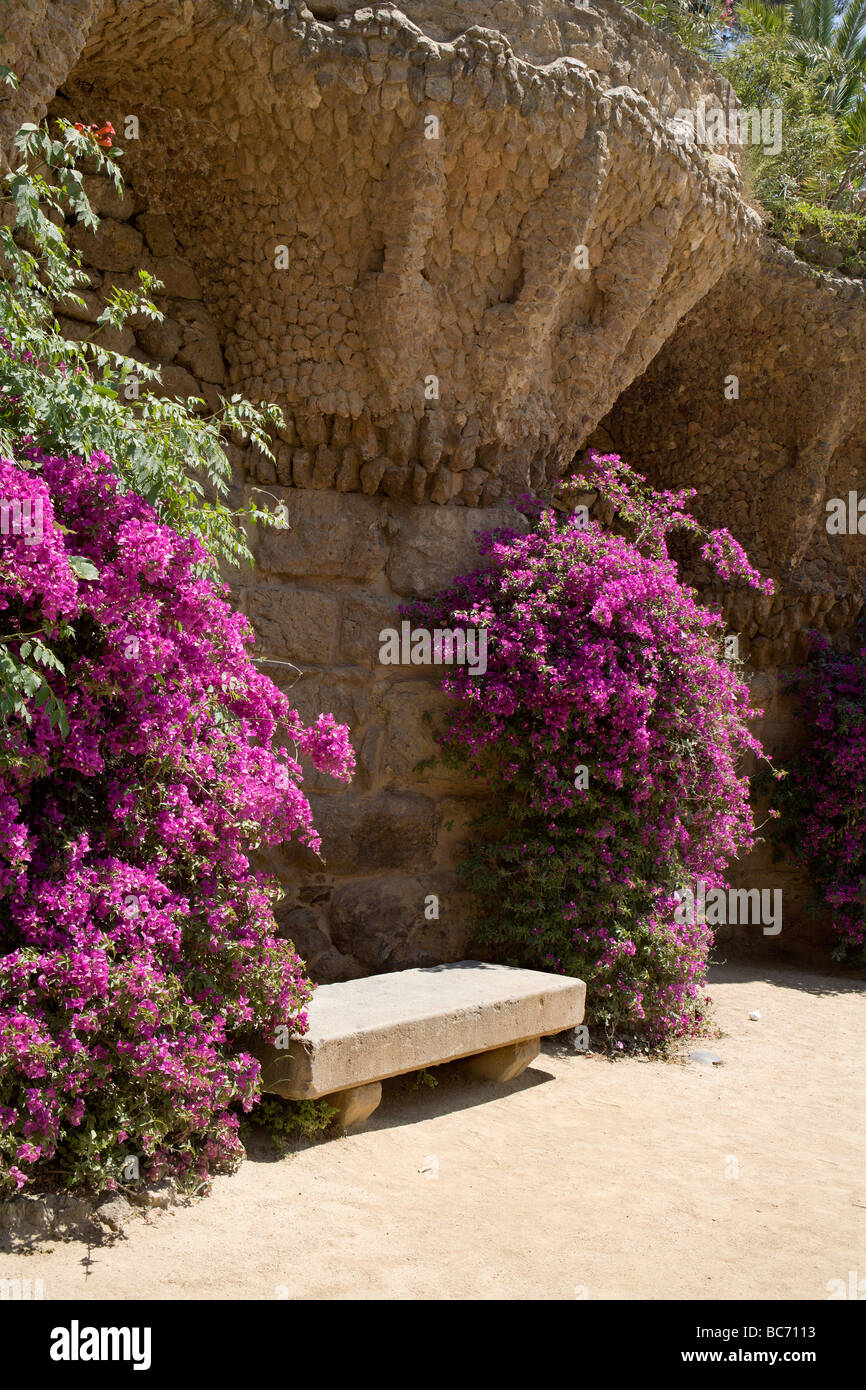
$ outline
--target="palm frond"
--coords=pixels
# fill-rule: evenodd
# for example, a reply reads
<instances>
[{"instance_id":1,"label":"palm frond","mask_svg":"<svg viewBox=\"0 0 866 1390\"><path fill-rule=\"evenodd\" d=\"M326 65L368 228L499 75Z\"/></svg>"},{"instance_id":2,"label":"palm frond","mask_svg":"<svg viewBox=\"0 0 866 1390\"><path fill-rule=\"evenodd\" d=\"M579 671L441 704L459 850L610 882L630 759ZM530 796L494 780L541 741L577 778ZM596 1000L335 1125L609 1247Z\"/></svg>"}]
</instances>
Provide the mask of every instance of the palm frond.
<instances>
[{"instance_id":1,"label":"palm frond","mask_svg":"<svg viewBox=\"0 0 866 1390\"><path fill-rule=\"evenodd\" d=\"M765 3L765 0L745 0L737 9L737 16L741 24L754 34L778 35L785 31L789 23L788 6Z\"/></svg>"},{"instance_id":2,"label":"palm frond","mask_svg":"<svg viewBox=\"0 0 866 1390\"><path fill-rule=\"evenodd\" d=\"M853 55L858 46L866 46L866 0L848 0L834 37L834 45L838 51L847 57Z\"/></svg>"},{"instance_id":3,"label":"palm frond","mask_svg":"<svg viewBox=\"0 0 866 1390\"><path fill-rule=\"evenodd\" d=\"M866 160L866 96L862 96L857 104L845 112L841 120L845 153L850 157L861 152Z\"/></svg>"}]
</instances>

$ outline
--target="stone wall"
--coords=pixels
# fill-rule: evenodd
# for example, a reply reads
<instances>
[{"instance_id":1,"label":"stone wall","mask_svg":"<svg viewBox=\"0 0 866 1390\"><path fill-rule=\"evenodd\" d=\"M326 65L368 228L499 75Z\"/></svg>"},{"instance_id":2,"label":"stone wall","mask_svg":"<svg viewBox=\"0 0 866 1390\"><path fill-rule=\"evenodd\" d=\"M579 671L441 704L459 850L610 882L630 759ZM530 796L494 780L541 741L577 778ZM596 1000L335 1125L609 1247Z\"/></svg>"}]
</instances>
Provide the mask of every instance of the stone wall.
<instances>
[{"instance_id":1,"label":"stone wall","mask_svg":"<svg viewBox=\"0 0 866 1390\"><path fill-rule=\"evenodd\" d=\"M153 296L165 319L161 322L140 318L122 329L101 328L93 340L100 345L161 370L161 394L179 398L201 397L209 412L220 409L219 395L226 392L227 369L216 324L202 301L202 288L192 263L180 254L169 216L148 209L130 184L121 200L106 177L88 176L84 186L101 222L96 236L81 226L74 228L70 239L82 255L90 284L80 296L84 306L69 302L59 323L67 336L80 341L91 336L112 288L135 289L139 267L153 273L165 287Z\"/></svg>"},{"instance_id":2,"label":"stone wall","mask_svg":"<svg viewBox=\"0 0 866 1390\"><path fill-rule=\"evenodd\" d=\"M87 38L93 31L103 10L103 0L12 0L11 6L0 9L0 33L3 37L0 59L20 80L16 91L4 85L0 90L0 168L4 168L11 153L11 142L21 122L41 119L61 83L77 62Z\"/></svg>"},{"instance_id":3,"label":"stone wall","mask_svg":"<svg viewBox=\"0 0 866 1390\"><path fill-rule=\"evenodd\" d=\"M706 525L727 527L745 546L754 562L777 583L772 600L742 588L707 588L692 574L705 599L721 609L730 632L738 634L740 654L752 670L758 704L768 711L758 731L771 755L781 760L794 755L801 736L792 699L781 694L781 677L805 659L808 629L820 630L844 647L863 608L866 586L863 535L827 533L827 502L855 491L866 497L866 294L862 283L817 272L771 241L763 241L758 254L732 269L685 319L645 373L624 393L593 441L619 450L661 487L696 487L694 511ZM824 953L829 941L827 922L804 914L810 887L802 874L775 860L766 843L735 867L738 886L782 887L785 914L784 941L770 943L739 932L732 942L739 949Z\"/></svg>"},{"instance_id":4,"label":"stone wall","mask_svg":"<svg viewBox=\"0 0 866 1390\"><path fill-rule=\"evenodd\" d=\"M705 87L724 98L728 85L617 8L546 4L361 6L231 3L226 0L105 0L79 61L62 79L63 96L51 109L88 121L110 119L121 134L134 116L139 138L123 140L126 166L149 211L168 213L219 331L232 388L283 405L289 424L280 443L276 480L285 485L475 506L549 482L690 308L756 235L759 220L742 201L736 168L722 153L677 139L671 115Z\"/></svg>"},{"instance_id":5,"label":"stone wall","mask_svg":"<svg viewBox=\"0 0 866 1390\"><path fill-rule=\"evenodd\" d=\"M310 799L322 840L323 863L301 848L283 850L270 860L287 893L277 916L317 979L343 979L361 973L462 958L465 953L468 925L466 890L455 871L457 845L466 834L478 788L442 767L417 768L437 753L426 715L438 716L446 706L434 667L381 664L379 632L401 628L400 604L413 597L433 596L457 574L472 571L479 563L474 533L499 526L523 524L512 508L461 509L294 489L280 494L288 507L290 531L261 533L254 542L256 563L251 578L236 589L239 603L258 632L257 652L275 663L262 666L286 692L303 717L311 719L324 708L349 725L357 759L357 773L348 791L325 777L312 777Z\"/></svg>"},{"instance_id":6,"label":"stone wall","mask_svg":"<svg viewBox=\"0 0 866 1390\"><path fill-rule=\"evenodd\" d=\"M836 941L828 915L823 911L814 915L809 905L813 890L809 875L791 862L789 854L769 840L768 797L757 793L753 797L759 841L753 850L730 865L729 881L735 888L781 891L782 923L781 934L764 936L762 926L727 925L716 929L715 948L717 956L774 960L785 959L828 965ZM783 670L778 668L747 669L746 675L755 707L763 710L763 717L755 724L755 731L768 753L779 766L789 765L803 745L805 733L798 718L796 699L782 687Z\"/></svg>"},{"instance_id":7,"label":"stone wall","mask_svg":"<svg viewBox=\"0 0 866 1390\"><path fill-rule=\"evenodd\" d=\"M285 503L289 526L283 531L250 531L254 567L225 571L236 602L257 631L256 658L307 721L326 709L348 725L358 767L350 788L310 771L305 783L323 843L320 855L289 845L266 860L286 890L278 915L281 929L298 947L315 979L327 982L385 969L462 958L468 929L467 894L455 871L457 843L465 832L478 789L442 769L415 769L437 753L426 715L436 716L446 706L431 668L380 664L380 631L401 626L399 606L410 598L433 596L457 574L477 567L476 532L504 525L522 527L522 516L507 505L470 509L272 485L269 501ZM120 201L107 177L89 176L86 190L101 219L99 235L75 231L72 236L86 258L90 287L60 324L72 339L90 334L112 286L131 288L133 267L149 269L166 283L155 299L166 319L99 331L96 342L161 369L165 394L202 397L207 409L217 409L227 374L217 330L203 302L194 268L179 253L170 217L146 209L131 184ZM250 451L228 446L236 467L235 504L263 500L249 476Z\"/></svg>"},{"instance_id":8,"label":"stone wall","mask_svg":"<svg viewBox=\"0 0 866 1390\"><path fill-rule=\"evenodd\" d=\"M685 319L646 372L618 401L597 440L612 440L660 485L696 487L695 511L706 524L727 526L748 548L753 561L778 584L774 601L755 599L744 591L718 594L731 627L743 636L742 654L757 668L794 665L803 655L803 629L813 626L833 634L849 629L864 604L863 538L859 535L829 535L826 502L866 484L866 294L862 283L815 272L774 242L764 241L758 254L733 269Z\"/></svg>"},{"instance_id":9,"label":"stone wall","mask_svg":"<svg viewBox=\"0 0 866 1390\"><path fill-rule=\"evenodd\" d=\"M280 918L320 980L461 955L467 939L466 897L453 869L478 789L416 764L434 751L423 715L443 707L429 672L379 664L379 630L398 625L400 600L432 591L474 563L473 531L515 519L505 500L529 489L543 495L587 441L614 447L661 486L697 486L700 518L731 529L780 588L776 600L755 600L745 591L704 591L740 636L773 752L796 748L797 722L777 678L803 655L805 629L814 624L844 640L863 603L860 539L826 535L824 502L864 483L864 287L818 275L759 236L759 218L743 201L735 151L684 140L673 118L704 96L728 106L732 92L712 71L609 0L403 0L402 6L257 0L18 0L2 56L24 79L0 104L0 145L23 119L50 113L116 125L130 191L121 204L103 179L88 184L103 223L98 234L73 234L92 277L85 310L69 308L67 333L89 334L107 290L141 264L163 280L166 322L103 332L102 342L162 367L167 394L201 395L212 410L222 389L280 402L288 422L276 443L276 462L233 447L239 497L259 485L287 504L291 530L256 537L254 571L231 578L270 671L306 717L326 708L350 724L359 772L349 792L312 780L325 861L292 849L272 861L287 890ZM741 886L785 887L783 938L736 934L720 943L736 950L825 952L827 932L802 916L806 884L761 847L734 872Z\"/></svg>"}]
</instances>

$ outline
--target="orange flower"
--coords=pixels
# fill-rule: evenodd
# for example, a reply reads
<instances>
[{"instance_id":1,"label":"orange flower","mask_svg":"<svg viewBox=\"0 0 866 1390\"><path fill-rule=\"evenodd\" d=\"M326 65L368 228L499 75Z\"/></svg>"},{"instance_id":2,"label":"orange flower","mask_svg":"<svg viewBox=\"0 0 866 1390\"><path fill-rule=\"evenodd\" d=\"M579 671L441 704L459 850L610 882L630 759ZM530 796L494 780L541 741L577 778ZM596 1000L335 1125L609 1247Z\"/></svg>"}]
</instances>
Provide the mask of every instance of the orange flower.
<instances>
[{"instance_id":1,"label":"orange flower","mask_svg":"<svg viewBox=\"0 0 866 1390\"><path fill-rule=\"evenodd\" d=\"M115 134L114 126L109 122L105 122L100 128L95 123L85 126L81 123L75 123L75 129L81 133L86 134L102 148L110 148L112 144L111 136Z\"/></svg>"}]
</instances>

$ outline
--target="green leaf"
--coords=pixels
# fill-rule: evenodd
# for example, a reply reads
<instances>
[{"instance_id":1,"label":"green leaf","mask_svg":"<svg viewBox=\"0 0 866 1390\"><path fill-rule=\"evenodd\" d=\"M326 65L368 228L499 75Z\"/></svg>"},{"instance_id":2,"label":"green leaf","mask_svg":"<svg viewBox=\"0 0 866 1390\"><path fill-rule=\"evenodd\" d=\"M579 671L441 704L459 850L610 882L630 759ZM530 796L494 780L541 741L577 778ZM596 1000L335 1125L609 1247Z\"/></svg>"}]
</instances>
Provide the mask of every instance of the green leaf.
<instances>
[{"instance_id":1,"label":"green leaf","mask_svg":"<svg viewBox=\"0 0 866 1390\"><path fill-rule=\"evenodd\" d=\"M85 556L69 556L69 565L80 578L88 580L95 580L99 578L99 570Z\"/></svg>"}]
</instances>

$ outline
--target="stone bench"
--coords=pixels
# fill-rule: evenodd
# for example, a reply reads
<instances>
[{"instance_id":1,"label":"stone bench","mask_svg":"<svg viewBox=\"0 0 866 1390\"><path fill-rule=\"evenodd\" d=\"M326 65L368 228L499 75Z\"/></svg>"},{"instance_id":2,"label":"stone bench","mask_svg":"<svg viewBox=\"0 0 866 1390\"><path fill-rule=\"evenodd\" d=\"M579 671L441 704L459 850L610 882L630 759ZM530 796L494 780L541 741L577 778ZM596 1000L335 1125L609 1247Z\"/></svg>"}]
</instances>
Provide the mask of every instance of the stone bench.
<instances>
[{"instance_id":1,"label":"stone bench","mask_svg":"<svg viewBox=\"0 0 866 1390\"><path fill-rule=\"evenodd\" d=\"M286 1048L263 1045L256 1050L262 1065L262 1090L290 1099L327 1098L336 1108L343 1128L367 1118L380 1103L382 1079L469 1057L471 1073L484 1079L506 1081L520 1075L538 1054L541 1038L579 1025L584 1017L585 983L551 973L469 961L427 968L413 969L317 987L308 1011L309 1029L306 1035L289 1039Z\"/></svg>"}]
</instances>

